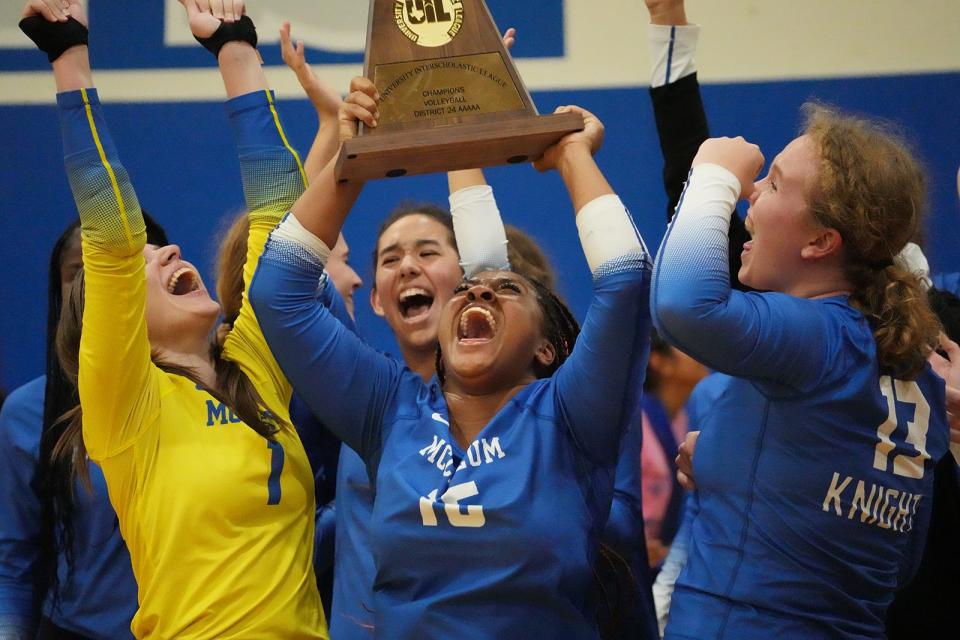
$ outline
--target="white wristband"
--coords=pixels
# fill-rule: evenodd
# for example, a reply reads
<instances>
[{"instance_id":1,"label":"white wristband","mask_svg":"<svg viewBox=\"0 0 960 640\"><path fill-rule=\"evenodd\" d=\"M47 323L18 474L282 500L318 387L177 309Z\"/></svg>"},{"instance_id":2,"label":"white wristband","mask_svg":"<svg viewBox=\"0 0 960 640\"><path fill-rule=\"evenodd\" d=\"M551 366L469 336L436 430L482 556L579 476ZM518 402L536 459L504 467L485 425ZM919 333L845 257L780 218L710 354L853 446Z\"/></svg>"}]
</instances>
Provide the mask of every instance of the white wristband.
<instances>
[{"instance_id":1,"label":"white wristband","mask_svg":"<svg viewBox=\"0 0 960 640\"><path fill-rule=\"evenodd\" d=\"M303 226L293 213L288 213L272 233L272 237L277 240L293 242L306 250L323 265L326 265L332 250L320 239Z\"/></svg>"},{"instance_id":2,"label":"white wristband","mask_svg":"<svg viewBox=\"0 0 960 640\"><path fill-rule=\"evenodd\" d=\"M582 207L575 217L584 253L592 273L596 273L599 267L610 260L638 251L648 252L630 216L619 197L614 194L607 194L594 199Z\"/></svg>"},{"instance_id":3,"label":"white wristband","mask_svg":"<svg viewBox=\"0 0 960 640\"><path fill-rule=\"evenodd\" d=\"M725 215L729 218L734 210L741 191L741 186L737 177L727 169L719 165L706 163L693 168L680 200L676 216L683 214L687 216L694 215L702 216Z\"/></svg>"},{"instance_id":4,"label":"white wristband","mask_svg":"<svg viewBox=\"0 0 960 640\"><path fill-rule=\"evenodd\" d=\"M476 185L455 191L449 197L455 235L460 256L460 263L467 278L485 270L509 270L510 266L507 251L507 241L501 216L490 185Z\"/></svg>"}]
</instances>

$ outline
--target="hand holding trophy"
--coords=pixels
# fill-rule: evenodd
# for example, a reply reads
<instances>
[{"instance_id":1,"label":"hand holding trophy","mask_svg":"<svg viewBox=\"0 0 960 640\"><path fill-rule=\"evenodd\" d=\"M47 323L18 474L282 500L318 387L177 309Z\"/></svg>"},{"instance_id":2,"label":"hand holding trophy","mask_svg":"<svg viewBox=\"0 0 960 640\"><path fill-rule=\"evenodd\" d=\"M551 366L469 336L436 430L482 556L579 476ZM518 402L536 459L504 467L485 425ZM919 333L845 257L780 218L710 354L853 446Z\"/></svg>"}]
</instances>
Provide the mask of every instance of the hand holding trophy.
<instances>
[{"instance_id":1,"label":"hand holding trophy","mask_svg":"<svg viewBox=\"0 0 960 640\"><path fill-rule=\"evenodd\" d=\"M342 182L526 162L538 159L544 150L566 134L584 129L583 117L574 111L540 117L509 55L484 0L371 0L364 75L372 81L380 96L377 128L361 127L358 137L345 141L337 165L337 178Z\"/></svg>"}]
</instances>

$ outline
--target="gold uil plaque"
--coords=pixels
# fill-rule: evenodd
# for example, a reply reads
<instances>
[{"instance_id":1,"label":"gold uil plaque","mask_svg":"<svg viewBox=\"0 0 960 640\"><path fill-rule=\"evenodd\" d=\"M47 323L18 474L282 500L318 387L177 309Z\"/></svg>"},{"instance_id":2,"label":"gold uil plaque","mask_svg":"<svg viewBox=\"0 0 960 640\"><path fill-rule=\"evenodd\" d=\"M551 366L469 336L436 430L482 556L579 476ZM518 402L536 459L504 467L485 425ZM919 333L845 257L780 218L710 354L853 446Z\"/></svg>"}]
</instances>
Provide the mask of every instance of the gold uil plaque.
<instances>
[{"instance_id":1,"label":"gold uil plaque","mask_svg":"<svg viewBox=\"0 0 960 640\"><path fill-rule=\"evenodd\" d=\"M361 126L360 136L345 142L336 167L340 181L373 179L531 161L541 156L545 148L566 134L584 128L581 115L570 113L539 116L483 0L371 0L364 73L374 82L381 96L379 126L371 129Z\"/></svg>"}]
</instances>

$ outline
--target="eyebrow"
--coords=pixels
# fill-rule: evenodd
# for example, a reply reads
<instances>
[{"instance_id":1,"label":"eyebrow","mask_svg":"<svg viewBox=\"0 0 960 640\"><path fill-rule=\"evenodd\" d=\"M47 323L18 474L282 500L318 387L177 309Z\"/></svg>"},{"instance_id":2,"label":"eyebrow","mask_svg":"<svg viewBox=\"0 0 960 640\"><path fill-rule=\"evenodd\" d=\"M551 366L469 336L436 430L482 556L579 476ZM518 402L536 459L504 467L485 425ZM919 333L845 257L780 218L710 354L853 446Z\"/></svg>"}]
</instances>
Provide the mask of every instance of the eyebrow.
<instances>
[{"instance_id":1,"label":"eyebrow","mask_svg":"<svg viewBox=\"0 0 960 640\"><path fill-rule=\"evenodd\" d=\"M441 243L432 239L419 239L414 242L414 248L421 248L427 245L440 247ZM398 242L385 247L378 252L378 256L382 256L382 255L390 252L399 250L402 244Z\"/></svg>"},{"instance_id":2,"label":"eyebrow","mask_svg":"<svg viewBox=\"0 0 960 640\"><path fill-rule=\"evenodd\" d=\"M507 282L517 284L523 286L523 284L521 280L517 278L513 278L506 276L501 276L487 281L492 288ZM471 286L485 283L481 280L476 278L464 278L462 283Z\"/></svg>"}]
</instances>

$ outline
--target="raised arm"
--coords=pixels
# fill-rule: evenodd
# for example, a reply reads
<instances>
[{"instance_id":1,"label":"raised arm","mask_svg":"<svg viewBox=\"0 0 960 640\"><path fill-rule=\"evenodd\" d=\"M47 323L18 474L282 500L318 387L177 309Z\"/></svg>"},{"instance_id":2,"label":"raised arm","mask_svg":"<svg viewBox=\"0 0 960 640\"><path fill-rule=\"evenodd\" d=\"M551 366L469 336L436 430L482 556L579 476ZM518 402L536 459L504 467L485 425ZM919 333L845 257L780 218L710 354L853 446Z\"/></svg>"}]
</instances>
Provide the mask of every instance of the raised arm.
<instances>
[{"instance_id":1,"label":"raised arm","mask_svg":"<svg viewBox=\"0 0 960 640\"><path fill-rule=\"evenodd\" d=\"M268 235L306 188L306 175L299 157L288 141L256 50L256 32L252 21L243 14L243 2L233 2L232 11L219 16L196 0L182 0L186 9L192 33L201 44L215 55L228 99L226 105L238 154L249 225L243 274L244 293L238 317L224 343L223 356L238 363L275 412L289 403L290 388L265 341L247 298L246 291Z\"/></svg>"},{"instance_id":2,"label":"raised arm","mask_svg":"<svg viewBox=\"0 0 960 640\"><path fill-rule=\"evenodd\" d=\"M83 4L70 0L65 10L61 2L30 0L24 10L21 28L46 52L53 65L67 174L80 215L85 272L85 305L79 362L79 394L84 410L84 438L91 457L97 461L120 452L131 443L158 408L157 372L151 361L144 314L146 296L143 248L146 236L142 214L128 174L120 162L106 125L92 78L87 47L87 24Z\"/></svg>"},{"instance_id":3,"label":"raised arm","mask_svg":"<svg viewBox=\"0 0 960 640\"><path fill-rule=\"evenodd\" d=\"M570 356L554 376L556 399L559 412L582 452L595 463L612 468L616 464L623 430L630 421L639 419L639 400L648 352L650 330L647 301L651 263L650 257L627 211L591 158L603 140L603 125L591 114L582 110L585 120L585 130L569 135L548 150L535 166L540 169L558 168L574 206L582 246L594 279L594 296L578 339ZM562 107L558 110L580 110L576 107Z\"/></svg>"},{"instance_id":4,"label":"raised arm","mask_svg":"<svg viewBox=\"0 0 960 640\"><path fill-rule=\"evenodd\" d=\"M339 185L335 179L332 160L292 208L292 215L286 217L271 235L250 288L250 300L273 352L298 394L307 404L314 415L375 468L382 439L383 417L401 382L416 387L423 384L412 374L404 375L399 364L365 345L356 335L337 320L322 302L326 289L333 286L323 269L343 222L360 189L356 184ZM375 107L373 84L363 78L353 80L353 91L341 110L341 130L355 134L357 117L371 124Z\"/></svg>"},{"instance_id":5,"label":"raised arm","mask_svg":"<svg viewBox=\"0 0 960 640\"><path fill-rule=\"evenodd\" d=\"M712 139L704 143L697 157L678 212L666 234L657 256L651 293L651 311L655 325L665 339L713 369L733 375L761 379L799 389L819 381L825 372L832 334L822 314L813 311L814 302L780 293L745 293L731 290L727 259L729 222L737 199L753 188L753 181L764 162L758 148L739 139Z\"/></svg>"},{"instance_id":6,"label":"raised arm","mask_svg":"<svg viewBox=\"0 0 960 640\"><path fill-rule=\"evenodd\" d=\"M300 40L294 42L291 37L290 22L284 22L280 29L281 49L283 60L294 73L308 98L316 110L318 121L318 129L305 161L304 166L308 179L312 180L318 176L329 161L335 157L340 145L338 121L338 114L342 101L340 94L319 78L306 60L304 43Z\"/></svg>"},{"instance_id":7,"label":"raised arm","mask_svg":"<svg viewBox=\"0 0 960 640\"><path fill-rule=\"evenodd\" d=\"M694 57L700 30L699 26L688 24L683 0L645 0L651 18L648 33L652 65L650 85L650 94L663 160L663 179L667 200L667 220L671 218L678 202L693 159L701 143L710 136L698 82Z\"/></svg>"}]
</instances>

